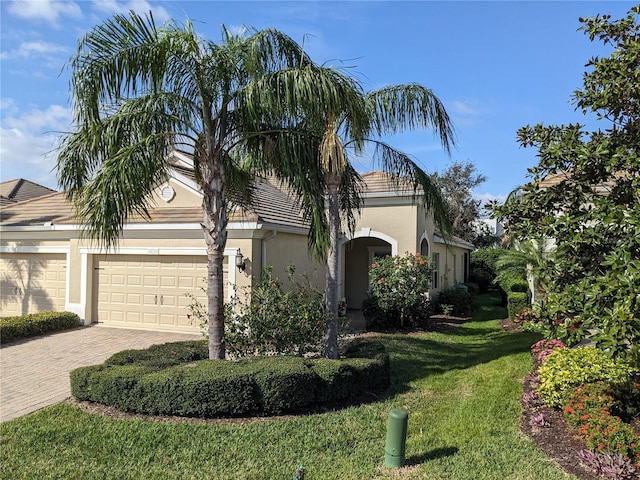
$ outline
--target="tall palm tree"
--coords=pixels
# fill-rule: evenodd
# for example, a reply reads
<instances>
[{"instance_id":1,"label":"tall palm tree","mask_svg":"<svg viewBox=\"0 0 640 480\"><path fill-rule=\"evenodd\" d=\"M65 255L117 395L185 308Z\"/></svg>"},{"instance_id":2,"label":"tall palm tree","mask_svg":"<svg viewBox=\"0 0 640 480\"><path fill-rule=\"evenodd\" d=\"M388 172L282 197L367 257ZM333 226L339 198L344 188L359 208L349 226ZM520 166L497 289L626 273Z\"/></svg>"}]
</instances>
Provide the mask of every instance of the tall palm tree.
<instances>
[{"instance_id":1,"label":"tall palm tree","mask_svg":"<svg viewBox=\"0 0 640 480\"><path fill-rule=\"evenodd\" d=\"M325 340L326 355L330 358L338 358L337 334L338 300L338 242L343 213L349 229L353 227L353 211L361 205L360 181L349 159L350 155L361 156L367 146L373 146L372 163L391 175L398 187L407 188L420 198L425 208L432 212L435 222L445 234L452 229L447 214L447 206L438 187L424 170L406 154L382 141L385 136L410 129L421 128L432 129L439 137L442 145L448 154L454 143L454 135L452 123L442 103L431 90L417 84L390 86L367 94L358 89L360 106L339 111L326 108L325 128L320 146L320 165L324 173L323 182L327 192L328 206L329 242L327 256L326 298L329 318Z\"/></svg>"},{"instance_id":2,"label":"tall palm tree","mask_svg":"<svg viewBox=\"0 0 640 480\"><path fill-rule=\"evenodd\" d=\"M253 172L246 171L246 158L252 158L252 168L272 172L288 180L305 202L305 212L309 218L319 218L323 192L313 181L318 149L317 136L309 135L304 123L317 124L313 119L326 107L343 114L343 105L358 105L348 99L355 90L350 79L337 71L316 66L295 41L275 30L252 31L250 35L234 35L224 28L222 41L218 44L197 37L191 23L156 25L151 14L144 16L131 12L127 15L117 15L97 26L79 40L77 51L70 61L75 130L62 136L57 164L59 184L75 204L84 232L107 248L116 244L126 221L133 213L148 216L148 206L154 188L168 176L168 152L176 145L193 153L195 177L203 193L201 225L207 247L208 269L209 358L224 358L223 273L223 252L226 245L229 199L241 204L251 204Z\"/></svg>"}]
</instances>

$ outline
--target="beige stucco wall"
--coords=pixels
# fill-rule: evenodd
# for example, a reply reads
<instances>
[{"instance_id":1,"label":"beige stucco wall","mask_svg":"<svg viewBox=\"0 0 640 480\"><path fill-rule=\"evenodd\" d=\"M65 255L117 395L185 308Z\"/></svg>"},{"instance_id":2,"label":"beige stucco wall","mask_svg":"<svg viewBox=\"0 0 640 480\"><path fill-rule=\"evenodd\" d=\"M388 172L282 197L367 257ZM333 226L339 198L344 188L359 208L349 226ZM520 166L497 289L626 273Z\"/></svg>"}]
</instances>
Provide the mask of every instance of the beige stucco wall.
<instances>
[{"instance_id":1,"label":"beige stucco wall","mask_svg":"<svg viewBox=\"0 0 640 480\"><path fill-rule=\"evenodd\" d=\"M417 212L417 207L413 205L377 205L371 201L366 202L356 223L355 233L368 228L374 231L383 233L392 237L397 241L398 254L402 254L406 252L416 252L417 239L417 226L416 222Z\"/></svg>"},{"instance_id":2,"label":"beige stucco wall","mask_svg":"<svg viewBox=\"0 0 640 480\"><path fill-rule=\"evenodd\" d=\"M272 231L263 238L263 251L265 255L261 263L265 266L271 266L273 274L281 278L284 285L287 285L287 274L286 269L289 264L295 265L296 269L296 276L306 274L309 278L312 284L318 288L324 289L325 283L326 267L316 262L308 248L307 235L279 232L274 235Z\"/></svg>"}]
</instances>

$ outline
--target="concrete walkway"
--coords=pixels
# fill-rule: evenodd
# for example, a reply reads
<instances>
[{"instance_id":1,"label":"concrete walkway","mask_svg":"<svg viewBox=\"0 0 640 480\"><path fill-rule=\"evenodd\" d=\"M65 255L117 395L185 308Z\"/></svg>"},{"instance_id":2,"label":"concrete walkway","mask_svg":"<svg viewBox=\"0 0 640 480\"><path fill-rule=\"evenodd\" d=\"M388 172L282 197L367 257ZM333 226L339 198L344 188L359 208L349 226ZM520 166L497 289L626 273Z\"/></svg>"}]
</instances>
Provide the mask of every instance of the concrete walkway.
<instances>
[{"instance_id":1,"label":"concrete walkway","mask_svg":"<svg viewBox=\"0 0 640 480\"><path fill-rule=\"evenodd\" d=\"M173 341L203 339L201 335L110 328L99 326L89 326L32 338L0 347L0 421L6 421L63 401L70 396L70 387L69 372L77 367L101 363L113 354L121 350L146 348L152 345Z\"/></svg>"}]
</instances>

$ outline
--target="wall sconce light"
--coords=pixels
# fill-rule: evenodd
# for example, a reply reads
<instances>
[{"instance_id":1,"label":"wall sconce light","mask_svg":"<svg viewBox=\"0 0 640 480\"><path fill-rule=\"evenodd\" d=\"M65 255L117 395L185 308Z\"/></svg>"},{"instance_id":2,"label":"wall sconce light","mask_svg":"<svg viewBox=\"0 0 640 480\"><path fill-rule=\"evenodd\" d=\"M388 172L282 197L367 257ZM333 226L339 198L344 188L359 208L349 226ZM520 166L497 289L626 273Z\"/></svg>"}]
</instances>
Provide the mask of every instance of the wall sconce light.
<instances>
[{"instance_id":1,"label":"wall sconce light","mask_svg":"<svg viewBox=\"0 0 640 480\"><path fill-rule=\"evenodd\" d=\"M239 271L239 272L243 272L244 271L246 267L245 262L243 259L243 254L242 254L240 249L239 248L235 257L235 264Z\"/></svg>"}]
</instances>

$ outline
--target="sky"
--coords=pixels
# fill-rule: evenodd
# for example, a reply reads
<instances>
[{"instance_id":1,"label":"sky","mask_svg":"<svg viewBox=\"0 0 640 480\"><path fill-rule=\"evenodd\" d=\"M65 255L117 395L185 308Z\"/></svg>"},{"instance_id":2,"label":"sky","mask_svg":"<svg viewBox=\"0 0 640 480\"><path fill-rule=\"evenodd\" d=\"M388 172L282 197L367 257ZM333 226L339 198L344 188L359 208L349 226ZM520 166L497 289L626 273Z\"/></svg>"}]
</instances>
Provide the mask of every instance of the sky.
<instances>
[{"instance_id":1,"label":"sky","mask_svg":"<svg viewBox=\"0 0 640 480\"><path fill-rule=\"evenodd\" d=\"M475 198L503 200L510 191L527 181L527 169L537 164L535 149L519 147L516 134L519 128L540 123L553 125L581 123L592 129L608 127L574 109L570 96L581 86L588 59L611 51L579 30L579 18L611 13L613 18L623 18L636 2L618 1L439 1L207 1L87 0L64 1L42 0L0 0L0 182L22 177L56 190L55 148L61 133L72 130L69 88L69 69L65 67L83 33L117 13L153 11L156 22L191 20L200 36L218 43L222 25L235 32L246 26L258 29L275 27L303 45L315 63L347 67L367 91L393 84L419 83L435 92L454 122L457 145L448 157L431 131L412 131L384 140L410 155L429 173L444 171L453 161L470 162L488 179L474 190ZM357 167L362 173L376 168L364 158Z\"/></svg>"}]
</instances>

